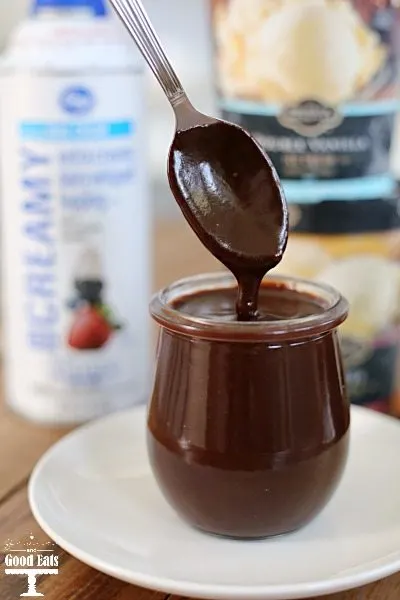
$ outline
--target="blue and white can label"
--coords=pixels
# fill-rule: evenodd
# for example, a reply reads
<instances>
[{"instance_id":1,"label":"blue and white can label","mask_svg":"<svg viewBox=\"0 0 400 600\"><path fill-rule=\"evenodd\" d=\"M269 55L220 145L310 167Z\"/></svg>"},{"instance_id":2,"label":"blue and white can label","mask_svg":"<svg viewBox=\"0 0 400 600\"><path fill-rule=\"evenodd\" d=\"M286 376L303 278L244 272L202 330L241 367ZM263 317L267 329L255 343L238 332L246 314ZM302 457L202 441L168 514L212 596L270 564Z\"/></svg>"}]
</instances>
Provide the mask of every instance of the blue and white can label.
<instances>
[{"instance_id":1,"label":"blue and white can label","mask_svg":"<svg viewBox=\"0 0 400 600\"><path fill-rule=\"evenodd\" d=\"M57 76L53 73L30 74L22 71L8 74L3 81L7 93L2 97L3 186L3 256L4 264L3 315L6 348L6 393L9 403L18 411L34 420L53 422L84 421L144 400L148 383L149 330L148 309L150 266L148 262L148 206L142 155L144 139L142 96L137 93L135 77L118 74Z\"/></svg>"}]
</instances>

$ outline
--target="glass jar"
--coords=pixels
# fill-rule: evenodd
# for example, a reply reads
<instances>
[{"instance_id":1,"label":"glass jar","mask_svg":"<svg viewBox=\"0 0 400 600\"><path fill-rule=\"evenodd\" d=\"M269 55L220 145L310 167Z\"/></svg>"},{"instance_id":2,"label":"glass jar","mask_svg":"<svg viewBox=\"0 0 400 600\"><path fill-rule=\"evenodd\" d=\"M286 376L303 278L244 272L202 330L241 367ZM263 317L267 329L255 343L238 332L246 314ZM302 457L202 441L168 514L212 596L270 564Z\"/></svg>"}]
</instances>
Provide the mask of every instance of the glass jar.
<instances>
[{"instance_id":1,"label":"glass jar","mask_svg":"<svg viewBox=\"0 0 400 600\"><path fill-rule=\"evenodd\" d=\"M347 459L350 416L337 330L347 315L347 302L331 287L292 278L268 276L263 283L263 293L274 302L312 302L315 309L310 315L271 321L239 322L222 318L199 318L178 307L180 300L234 288L235 282L231 274L217 273L212 275L202 275L177 282L159 293L152 300L151 311L160 328L154 389L148 417L148 446L151 465L162 492L181 517L194 526L211 533L238 538L254 538L271 536L295 530L307 523L327 504L338 484Z\"/></svg>"}]
</instances>

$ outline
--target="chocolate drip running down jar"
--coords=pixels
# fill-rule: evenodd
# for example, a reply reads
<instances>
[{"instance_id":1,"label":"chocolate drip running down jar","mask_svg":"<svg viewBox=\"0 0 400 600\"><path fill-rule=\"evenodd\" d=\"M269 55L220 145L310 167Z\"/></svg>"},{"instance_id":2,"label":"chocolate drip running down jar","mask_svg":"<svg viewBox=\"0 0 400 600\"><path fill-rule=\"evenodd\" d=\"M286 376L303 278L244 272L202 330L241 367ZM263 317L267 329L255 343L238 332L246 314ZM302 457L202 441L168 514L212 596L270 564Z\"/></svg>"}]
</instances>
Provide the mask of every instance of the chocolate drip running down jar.
<instances>
[{"instance_id":1,"label":"chocolate drip running down jar","mask_svg":"<svg viewBox=\"0 0 400 600\"><path fill-rule=\"evenodd\" d=\"M348 306L340 294L328 286L294 279L268 276L262 284L259 299L259 321L237 322L235 310L236 289L233 277L228 274L202 275L177 282L154 297L150 310L160 329L154 389L148 416L148 449L153 472L166 499L181 517L193 526L209 533L236 538L262 538L294 531L309 522L326 506L339 482L347 459L350 415L336 327L346 319Z\"/></svg>"}]
</instances>

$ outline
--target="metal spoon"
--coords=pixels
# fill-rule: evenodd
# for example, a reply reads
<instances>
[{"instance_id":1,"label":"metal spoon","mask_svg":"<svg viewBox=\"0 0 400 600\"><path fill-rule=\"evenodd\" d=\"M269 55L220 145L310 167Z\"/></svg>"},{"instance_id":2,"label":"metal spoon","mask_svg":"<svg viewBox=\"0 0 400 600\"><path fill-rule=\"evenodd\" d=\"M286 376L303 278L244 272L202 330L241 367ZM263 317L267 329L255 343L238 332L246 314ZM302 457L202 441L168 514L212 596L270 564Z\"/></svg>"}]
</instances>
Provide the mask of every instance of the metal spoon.
<instances>
[{"instance_id":1,"label":"metal spoon","mask_svg":"<svg viewBox=\"0 0 400 600\"><path fill-rule=\"evenodd\" d=\"M247 320L256 317L258 291L261 280L266 272L278 264L286 247L288 232L288 210L282 189L276 172L271 162L255 139L239 126L204 115L193 107L165 53L140 0L109 0L157 78L174 111L176 118L176 133L169 152L168 175L171 189L187 221L203 244L226 266L232 271L239 284L237 311L240 319Z\"/></svg>"}]
</instances>

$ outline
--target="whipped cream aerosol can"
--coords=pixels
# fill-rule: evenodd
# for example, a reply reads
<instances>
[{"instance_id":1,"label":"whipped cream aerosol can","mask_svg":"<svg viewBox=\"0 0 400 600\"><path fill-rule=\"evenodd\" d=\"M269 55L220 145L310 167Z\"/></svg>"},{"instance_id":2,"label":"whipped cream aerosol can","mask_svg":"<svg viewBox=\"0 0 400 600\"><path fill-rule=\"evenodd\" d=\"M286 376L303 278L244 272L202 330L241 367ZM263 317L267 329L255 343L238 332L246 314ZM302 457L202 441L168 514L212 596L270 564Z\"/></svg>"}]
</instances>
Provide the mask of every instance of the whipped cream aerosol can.
<instances>
[{"instance_id":1,"label":"whipped cream aerosol can","mask_svg":"<svg viewBox=\"0 0 400 600\"><path fill-rule=\"evenodd\" d=\"M104 0L35 0L32 5L30 18L15 31L3 59L1 85L1 158L2 166L3 318L6 399L13 409L33 421L48 423L78 423L144 401L147 386L149 346L149 322L147 314L149 291L149 213L143 145L143 75L141 61L118 21L110 14Z\"/></svg>"}]
</instances>

